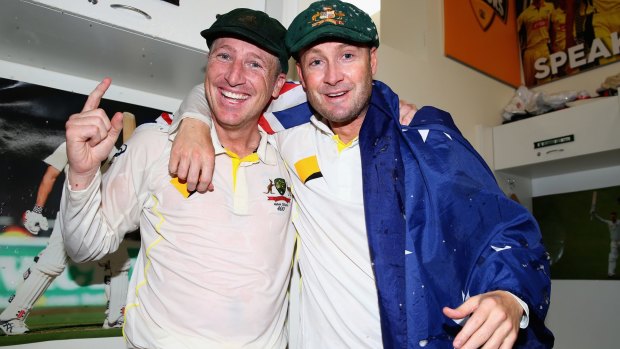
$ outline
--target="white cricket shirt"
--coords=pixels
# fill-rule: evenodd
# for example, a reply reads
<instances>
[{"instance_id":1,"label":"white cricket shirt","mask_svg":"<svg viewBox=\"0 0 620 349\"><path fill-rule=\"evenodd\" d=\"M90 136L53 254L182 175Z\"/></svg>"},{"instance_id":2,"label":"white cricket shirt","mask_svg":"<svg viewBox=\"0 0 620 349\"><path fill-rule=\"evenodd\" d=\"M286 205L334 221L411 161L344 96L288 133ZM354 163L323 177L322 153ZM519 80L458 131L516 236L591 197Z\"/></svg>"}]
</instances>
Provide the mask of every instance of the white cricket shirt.
<instances>
[{"instance_id":1,"label":"white cricket shirt","mask_svg":"<svg viewBox=\"0 0 620 349\"><path fill-rule=\"evenodd\" d=\"M290 343L291 348L382 348L382 343L377 291L369 253L364 214L360 150L357 139L345 146L337 140L329 127L313 116L310 123L277 133L276 137L278 148L291 171L292 189L295 199L296 210L293 214L293 222L300 236L299 263L302 278L299 311L299 329L297 343Z\"/></svg>"},{"instance_id":2,"label":"white cricket shirt","mask_svg":"<svg viewBox=\"0 0 620 349\"><path fill-rule=\"evenodd\" d=\"M125 336L131 347L142 348L285 348L287 343L285 324L288 303L287 294L294 239L290 221L290 205L289 178L283 162L263 134L257 153L260 160L240 163L234 177L232 158L224 152L213 131L216 154L216 166L213 181L216 190L203 194L195 193L187 197L171 183L168 167L171 145L165 128L151 125L139 127L103 178L102 191L100 175L85 191L73 191L65 185L62 213L63 233L69 255L77 261L96 260L117 249L125 233L140 227L141 247L131 278L126 310ZM237 185L233 189L233 176Z\"/></svg>"}]
</instances>

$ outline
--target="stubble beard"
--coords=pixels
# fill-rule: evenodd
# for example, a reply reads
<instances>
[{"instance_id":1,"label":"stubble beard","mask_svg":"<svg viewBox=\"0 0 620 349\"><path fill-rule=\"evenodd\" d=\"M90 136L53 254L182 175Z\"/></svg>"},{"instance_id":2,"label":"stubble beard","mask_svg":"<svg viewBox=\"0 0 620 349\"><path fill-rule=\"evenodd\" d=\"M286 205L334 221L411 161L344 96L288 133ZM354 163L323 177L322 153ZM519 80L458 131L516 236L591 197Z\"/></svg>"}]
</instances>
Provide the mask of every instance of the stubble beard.
<instances>
[{"instance_id":1,"label":"stubble beard","mask_svg":"<svg viewBox=\"0 0 620 349\"><path fill-rule=\"evenodd\" d=\"M357 119L357 118L365 116L370 101L372 86L372 78L370 77L360 86L360 90L353 101L352 106L345 111L342 110L326 108L324 103L321 100L321 98L315 97L310 94L307 96L310 104L322 118L328 121L332 124L342 125L347 124ZM352 91L348 93L353 93Z\"/></svg>"}]
</instances>

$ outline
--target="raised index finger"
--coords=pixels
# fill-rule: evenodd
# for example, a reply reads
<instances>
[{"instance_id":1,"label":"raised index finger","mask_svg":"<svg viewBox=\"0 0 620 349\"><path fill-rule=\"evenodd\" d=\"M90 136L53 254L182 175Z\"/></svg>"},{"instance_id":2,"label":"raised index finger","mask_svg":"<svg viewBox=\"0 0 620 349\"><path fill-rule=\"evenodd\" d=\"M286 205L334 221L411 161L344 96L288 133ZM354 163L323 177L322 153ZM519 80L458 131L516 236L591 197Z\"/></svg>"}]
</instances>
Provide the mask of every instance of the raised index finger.
<instances>
[{"instance_id":1,"label":"raised index finger","mask_svg":"<svg viewBox=\"0 0 620 349\"><path fill-rule=\"evenodd\" d=\"M103 96L109 87L111 83L111 78L105 77L102 82L98 84L96 88L90 93L83 107L82 112L90 111L98 108L101 100Z\"/></svg>"}]
</instances>

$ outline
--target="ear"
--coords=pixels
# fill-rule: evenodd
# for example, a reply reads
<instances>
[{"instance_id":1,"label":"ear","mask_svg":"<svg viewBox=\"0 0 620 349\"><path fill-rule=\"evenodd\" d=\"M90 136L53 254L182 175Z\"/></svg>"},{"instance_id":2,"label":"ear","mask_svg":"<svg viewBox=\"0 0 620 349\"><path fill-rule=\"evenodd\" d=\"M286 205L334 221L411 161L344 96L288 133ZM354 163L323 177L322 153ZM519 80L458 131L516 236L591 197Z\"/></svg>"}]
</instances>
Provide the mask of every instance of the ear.
<instances>
[{"instance_id":1,"label":"ear","mask_svg":"<svg viewBox=\"0 0 620 349\"><path fill-rule=\"evenodd\" d=\"M376 74L377 70L378 63L377 52L377 47L372 47L370 50L370 59L371 71L373 76Z\"/></svg>"},{"instance_id":2,"label":"ear","mask_svg":"<svg viewBox=\"0 0 620 349\"><path fill-rule=\"evenodd\" d=\"M272 92L272 96L273 98L277 98L279 96L281 88L282 88L286 80L286 74L282 73L280 73L276 79L276 80L273 91Z\"/></svg>"},{"instance_id":3,"label":"ear","mask_svg":"<svg viewBox=\"0 0 620 349\"><path fill-rule=\"evenodd\" d=\"M297 74L300 80L301 84L304 89L306 88L303 73L303 71L301 67L300 63L296 63Z\"/></svg>"}]
</instances>

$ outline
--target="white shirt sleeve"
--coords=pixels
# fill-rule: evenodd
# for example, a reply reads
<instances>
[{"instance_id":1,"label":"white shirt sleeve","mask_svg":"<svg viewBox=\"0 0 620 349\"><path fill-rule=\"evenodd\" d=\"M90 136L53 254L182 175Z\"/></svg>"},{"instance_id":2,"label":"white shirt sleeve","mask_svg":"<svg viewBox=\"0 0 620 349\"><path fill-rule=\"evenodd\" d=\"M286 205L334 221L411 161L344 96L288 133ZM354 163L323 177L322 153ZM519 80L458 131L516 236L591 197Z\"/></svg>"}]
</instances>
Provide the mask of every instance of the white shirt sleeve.
<instances>
[{"instance_id":1,"label":"white shirt sleeve","mask_svg":"<svg viewBox=\"0 0 620 349\"><path fill-rule=\"evenodd\" d=\"M66 148L66 142L64 142L56 148L52 154L51 154L43 160L45 163L61 172L63 171L68 162Z\"/></svg>"},{"instance_id":2,"label":"white shirt sleeve","mask_svg":"<svg viewBox=\"0 0 620 349\"><path fill-rule=\"evenodd\" d=\"M197 119L207 124L212 128L211 112L206 99L205 93L204 84L199 84L194 87L183 101L178 110L174 113L173 122L169 130L170 138L173 139L179 127L181 120L185 118L192 118Z\"/></svg>"},{"instance_id":3,"label":"white shirt sleeve","mask_svg":"<svg viewBox=\"0 0 620 349\"><path fill-rule=\"evenodd\" d=\"M99 173L86 189L74 191L66 180L60 206L60 219L61 229L67 253L74 261L81 262L101 259L108 254L117 250L125 234L135 230L139 227L141 209L146 193L142 188L147 174L149 157L146 152L153 149L153 143L145 132L139 132L140 127L115 158L110 168L103 176Z\"/></svg>"},{"instance_id":4,"label":"white shirt sleeve","mask_svg":"<svg viewBox=\"0 0 620 349\"><path fill-rule=\"evenodd\" d=\"M520 324L520 328L523 329L527 328L529 324L529 308L527 304L518 297L510 292L507 292L512 296L513 296L522 307L524 311L524 313L521 319Z\"/></svg>"}]
</instances>

